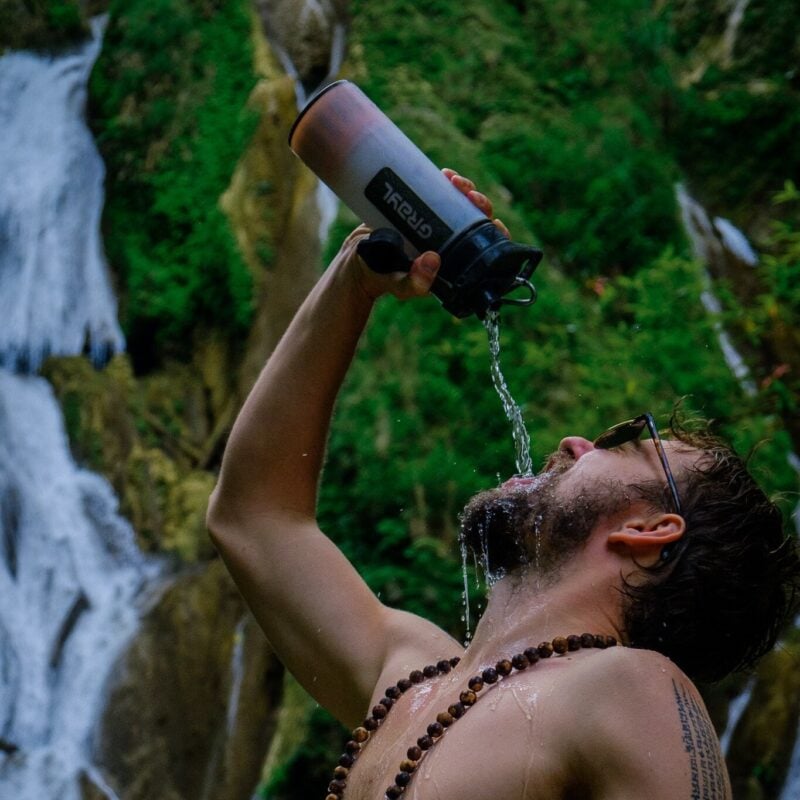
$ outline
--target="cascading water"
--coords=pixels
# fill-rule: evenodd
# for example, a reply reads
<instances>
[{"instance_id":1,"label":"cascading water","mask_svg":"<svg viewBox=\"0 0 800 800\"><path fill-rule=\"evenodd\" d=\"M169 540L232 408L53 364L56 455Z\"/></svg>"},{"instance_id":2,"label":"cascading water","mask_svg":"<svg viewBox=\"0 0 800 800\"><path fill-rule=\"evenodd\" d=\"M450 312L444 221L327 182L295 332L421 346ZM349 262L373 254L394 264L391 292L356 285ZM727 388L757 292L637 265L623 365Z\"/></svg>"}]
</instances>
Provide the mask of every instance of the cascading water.
<instances>
[{"instance_id":1,"label":"cascading water","mask_svg":"<svg viewBox=\"0 0 800 800\"><path fill-rule=\"evenodd\" d=\"M88 759L90 739L103 699L104 682L114 661L136 626L142 589L159 568L136 549L132 528L117 514L117 501L107 481L79 467L73 461L58 404L47 381L32 374L46 354L80 354L87 351L99 362L124 346L99 238L103 166L83 118L88 75L100 49L102 21L97 20L91 41L58 58L19 52L0 57L0 315L0 787L0 796L22 800L76 800L83 795L78 784L89 782L108 797L114 797Z\"/></svg>"}]
</instances>

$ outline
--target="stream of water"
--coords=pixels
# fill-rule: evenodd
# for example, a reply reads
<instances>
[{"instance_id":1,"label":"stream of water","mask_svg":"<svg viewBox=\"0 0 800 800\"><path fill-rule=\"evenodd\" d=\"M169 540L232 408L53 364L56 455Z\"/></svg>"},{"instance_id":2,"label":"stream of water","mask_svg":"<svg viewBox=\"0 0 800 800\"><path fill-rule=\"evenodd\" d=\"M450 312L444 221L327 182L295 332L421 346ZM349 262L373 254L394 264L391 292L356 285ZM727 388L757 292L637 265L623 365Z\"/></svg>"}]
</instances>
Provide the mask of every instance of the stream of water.
<instances>
[{"instance_id":1,"label":"stream of water","mask_svg":"<svg viewBox=\"0 0 800 800\"><path fill-rule=\"evenodd\" d=\"M530 450L530 437L525 425L520 406L515 402L508 388L500 367L500 330L499 311L489 311L486 316L484 323L488 335L490 362L490 372L494 386L501 400L505 414L511 424L512 434L515 450L516 475L528 476L533 474Z\"/></svg>"}]
</instances>

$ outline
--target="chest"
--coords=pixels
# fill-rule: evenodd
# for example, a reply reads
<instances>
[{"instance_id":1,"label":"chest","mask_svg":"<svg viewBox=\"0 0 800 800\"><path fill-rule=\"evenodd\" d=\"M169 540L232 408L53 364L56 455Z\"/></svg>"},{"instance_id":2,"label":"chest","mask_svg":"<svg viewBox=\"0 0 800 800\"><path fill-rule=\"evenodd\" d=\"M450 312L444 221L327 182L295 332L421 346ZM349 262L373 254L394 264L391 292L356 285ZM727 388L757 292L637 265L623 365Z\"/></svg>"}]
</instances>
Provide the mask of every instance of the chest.
<instances>
[{"instance_id":1,"label":"chest","mask_svg":"<svg viewBox=\"0 0 800 800\"><path fill-rule=\"evenodd\" d=\"M521 676L485 689L463 715L446 728L419 760L403 795L403 800L460 800L491 797L495 800L534 800L567 797L570 783L554 727L547 724L548 715L553 713L552 687L546 676L539 675L537 681ZM459 701L465 686L464 676L445 676L433 684L414 687L396 702L380 727L362 749L348 776L344 800L383 800L387 788L394 784L402 763L440 713Z\"/></svg>"}]
</instances>

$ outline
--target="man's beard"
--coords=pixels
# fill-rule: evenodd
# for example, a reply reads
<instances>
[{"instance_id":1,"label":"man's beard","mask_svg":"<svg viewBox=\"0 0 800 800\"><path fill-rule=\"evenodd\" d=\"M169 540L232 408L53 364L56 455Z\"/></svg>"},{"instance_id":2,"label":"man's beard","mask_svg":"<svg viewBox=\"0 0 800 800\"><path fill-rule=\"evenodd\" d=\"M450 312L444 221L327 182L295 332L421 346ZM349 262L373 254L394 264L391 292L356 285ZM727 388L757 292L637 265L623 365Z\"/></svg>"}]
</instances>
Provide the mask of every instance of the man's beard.
<instances>
[{"instance_id":1,"label":"man's beard","mask_svg":"<svg viewBox=\"0 0 800 800\"><path fill-rule=\"evenodd\" d=\"M527 484L512 485L482 492L472 498L463 511L461 521L461 538L480 563L490 583L510 572L530 569L540 577L554 577L569 557L582 547L601 518L630 502L630 494L620 482L611 480L577 488L569 497L557 496L563 474L576 462L570 454L560 451L550 457L547 470Z\"/></svg>"}]
</instances>

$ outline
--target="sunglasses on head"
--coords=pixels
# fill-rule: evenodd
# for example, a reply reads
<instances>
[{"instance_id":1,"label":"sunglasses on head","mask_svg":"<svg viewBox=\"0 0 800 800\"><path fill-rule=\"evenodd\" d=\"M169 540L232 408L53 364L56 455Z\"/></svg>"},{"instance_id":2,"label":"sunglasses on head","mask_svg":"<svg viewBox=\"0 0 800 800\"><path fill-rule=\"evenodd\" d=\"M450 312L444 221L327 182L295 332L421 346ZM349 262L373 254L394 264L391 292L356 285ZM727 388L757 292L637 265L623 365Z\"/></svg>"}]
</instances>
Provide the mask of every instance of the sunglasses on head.
<instances>
[{"instance_id":1,"label":"sunglasses on head","mask_svg":"<svg viewBox=\"0 0 800 800\"><path fill-rule=\"evenodd\" d=\"M649 431L666 476L676 513L681 513L681 505L677 489L653 415L647 412L632 419L613 426L596 438L593 444L597 449L610 449L635 440L640 437L646 427Z\"/></svg>"}]
</instances>

